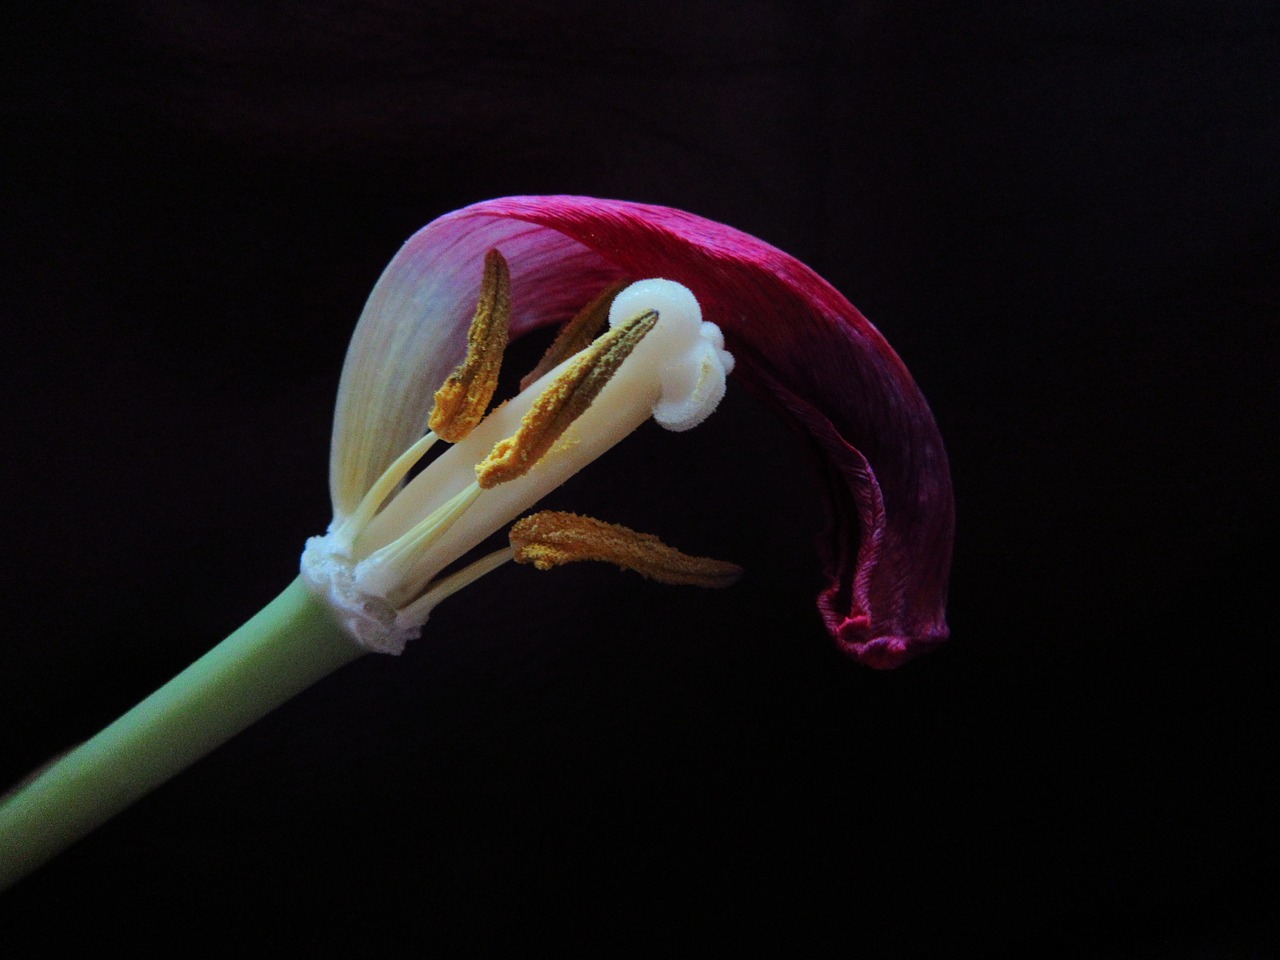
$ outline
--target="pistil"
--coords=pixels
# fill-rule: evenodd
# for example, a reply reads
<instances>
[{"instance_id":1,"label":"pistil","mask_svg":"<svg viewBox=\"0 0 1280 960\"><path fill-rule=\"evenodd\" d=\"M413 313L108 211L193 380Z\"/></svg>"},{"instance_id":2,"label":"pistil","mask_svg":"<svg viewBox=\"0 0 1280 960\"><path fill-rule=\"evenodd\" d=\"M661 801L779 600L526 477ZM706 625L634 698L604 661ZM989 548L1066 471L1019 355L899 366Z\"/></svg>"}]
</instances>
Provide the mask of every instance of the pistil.
<instances>
[{"instance_id":1,"label":"pistil","mask_svg":"<svg viewBox=\"0 0 1280 960\"><path fill-rule=\"evenodd\" d=\"M647 280L604 292L579 313L550 349L541 366L563 357L513 398L485 414L496 386L510 308L506 262L493 250L485 259L485 277L469 335L467 356L437 393L431 433L412 446L374 483L355 512L327 535L309 542L302 569L313 589L327 597L354 636L369 648L397 653L442 599L512 558L544 568L575 560L606 560L666 582L724 586L741 572L731 564L683 555L650 536L587 518L546 514L525 522L512 545L445 574L460 559L652 416L669 429L684 430L702 421L718 403L732 361L714 324L703 323L698 302L686 288L666 280ZM396 490L438 434L456 442L408 483ZM610 330L586 343L607 308Z\"/></svg>"}]
</instances>

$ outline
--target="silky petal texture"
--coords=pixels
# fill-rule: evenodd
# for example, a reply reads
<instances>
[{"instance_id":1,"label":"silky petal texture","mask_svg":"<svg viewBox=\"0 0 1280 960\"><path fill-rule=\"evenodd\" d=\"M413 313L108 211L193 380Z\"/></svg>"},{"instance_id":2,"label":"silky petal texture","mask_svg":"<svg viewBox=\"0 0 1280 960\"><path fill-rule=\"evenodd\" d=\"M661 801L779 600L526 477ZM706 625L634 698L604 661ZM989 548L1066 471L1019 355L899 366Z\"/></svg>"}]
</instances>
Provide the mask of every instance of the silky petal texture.
<instances>
[{"instance_id":1,"label":"silky petal texture","mask_svg":"<svg viewBox=\"0 0 1280 960\"><path fill-rule=\"evenodd\" d=\"M948 637L945 609L954 523L954 506L947 459L933 416L908 370L881 335L839 292L801 262L752 236L694 215L659 206L567 196L508 197L477 204L438 219L411 238L377 283L356 332L343 376L334 438L332 483L335 513L343 517L390 461L424 431L433 392L461 358L486 250L496 245L512 265L513 337L536 326L565 319L611 280L656 277L678 281L694 292L708 321L718 324L737 363L735 375L809 438L828 497L828 522L818 545L828 584L817 601L827 627L841 648L872 668L893 668Z\"/></svg>"},{"instance_id":2,"label":"silky petal texture","mask_svg":"<svg viewBox=\"0 0 1280 960\"><path fill-rule=\"evenodd\" d=\"M617 274L588 249L566 237L518 220L468 216L465 210L435 220L408 240L383 272L366 303L349 348L340 383L331 450L330 488L336 521L345 518L394 459L425 433L436 391L465 355L466 333L476 305L485 254L496 246L510 265L512 297L511 338L537 326L568 318Z\"/></svg>"}]
</instances>

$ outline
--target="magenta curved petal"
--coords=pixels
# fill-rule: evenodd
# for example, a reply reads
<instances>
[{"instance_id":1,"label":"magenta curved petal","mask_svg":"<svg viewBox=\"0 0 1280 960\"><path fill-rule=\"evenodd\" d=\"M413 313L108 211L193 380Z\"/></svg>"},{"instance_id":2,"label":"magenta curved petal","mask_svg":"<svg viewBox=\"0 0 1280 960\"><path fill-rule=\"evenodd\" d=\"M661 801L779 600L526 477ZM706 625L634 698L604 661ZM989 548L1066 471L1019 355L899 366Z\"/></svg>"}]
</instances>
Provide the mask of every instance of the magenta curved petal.
<instances>
[{"instance_id":1,"label":"magenta curved petal","mask_svg":"<svg viewBox=\"0 0 1280 960\"><path fill-rule=\"evenodd\" d=\"M730 227L665 207L567 196L505 198L473 205L450 216L455 229L476 218L502 218L546 227L588 248L619 276L668 278L688 286L700 300L705 318L719 324L738 363L735 373L811 438L828 492L828 521L819 549L829 583L817 599L825 624L842 649L872 668L893 668L948 637L945 610L954 523L954 505L947 458L931 411L906 367L877 330L838 291L803 264L774 247ZM578 278L561 277L566 287L579 287Z\"/></svg>"}]
</instances>

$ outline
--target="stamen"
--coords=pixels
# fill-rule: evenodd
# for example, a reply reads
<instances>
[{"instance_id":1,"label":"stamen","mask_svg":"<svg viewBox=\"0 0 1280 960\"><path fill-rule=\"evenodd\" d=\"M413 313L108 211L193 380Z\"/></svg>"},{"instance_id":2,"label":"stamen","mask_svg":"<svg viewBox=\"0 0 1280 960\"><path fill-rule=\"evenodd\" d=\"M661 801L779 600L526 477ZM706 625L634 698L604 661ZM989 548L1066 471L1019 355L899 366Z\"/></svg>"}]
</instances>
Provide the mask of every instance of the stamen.
<instances>
[{"instance_id":1,"label":"stamen","mask_svg":"<svg viewBox=\"0 0 1280 960\"><path fill-rule=\"evenodd\" d=\"M627 357L658 321L657 311L649 310L611 330L599 338L586 350L540 395L526 414L514 435L497 443L483 462L475 467L480 487L487 489L524 475L547 453L566 430L590 405Z\"/></svg>"},{"instance_id":2,"label":"stamen","mask_svg":"<svg viewBox=\"0 0 1280 960\"><path fill-rule=\"evenodd\" d=\"M434 559L428 549L448 531L476 500L482 492L477 484L472 483L448 500L395 541L369 555L356 566L355 575L356 586L365 593L384 597L397 606L420 593L426 586L432 571L430 566Z\"/></svg>"},{"instance_id":3,"label":"stamen","mask_svg":"<svg viewBox=\"0 0 1280 960\"><path fill-rule=\"evenodd\" d=\"M689 556L665 544L654 535L641 533L624 526L566 512L544 511L523 518L512 526L509 534L516 562L533 564L537 569L545 571L562 564L586 560L609 562L665 584L702 586L715 588L728 586L740 578L743 569L734 564L709 558Z\"/></svg>"},{"instance_id":4,"label":"stamen","mask_svg":"<svg viewBox=\"0 0 1280 960\"><path fill-rule=\"evenodd\" d=\"M357 508L341 525L335 532L334 549L337 554L348 556L356 538L386 499L412 468L430 449L439 438L434 432L428 432L405 451L388 467L364 496Z\"/></svg>"},{"instance_id":5,"label":"stamen","mask_svg":"<svg viewBox=\"0 0 1280 960\"><path fill-rule=\"evenodd\" d=\"M431 582L430 587L422 596L398 612L396 621L403 627L419 626L427 620L431 611L442 601L513 558L513 550L508 546L480 558L451 574L438 580Z\"/></svg>"},{"instance_id":6,"label":"stamen","mask_svg":"<svg viewBox=\"0 0 1280 960\"><path fill-rule=\"evenodd\" d=\"M474 317L468 331L468 351L464 359L435 394L435 404L429 423L431 430L449 442L456 442L466 437L483 418L497 386L501 362L507 341L510 313L510 283L507 262L495 248L486 254L483 279Z\"/></svg>"},{"instance_id":7,"label":"stamen","mask_svg":"<svg viewBox=\"0 0 1280 960\"><path fill-rule=\"evenodd\" d=\"M526 389L540 377L589 345L607 322L610 307L615 297L630 283L626 280L620 280L607 288L580 310L572 319L565 323L534 369L520 381L520 390Z\"/></svg>"}]
</instances>

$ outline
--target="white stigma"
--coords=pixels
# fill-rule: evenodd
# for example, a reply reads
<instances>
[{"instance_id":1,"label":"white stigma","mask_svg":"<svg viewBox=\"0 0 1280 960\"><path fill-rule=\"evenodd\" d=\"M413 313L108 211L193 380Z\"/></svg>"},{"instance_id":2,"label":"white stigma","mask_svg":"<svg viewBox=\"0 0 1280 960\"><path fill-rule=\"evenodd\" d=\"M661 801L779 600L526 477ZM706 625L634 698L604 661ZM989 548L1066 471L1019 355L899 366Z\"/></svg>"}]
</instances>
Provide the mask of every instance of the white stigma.
<instances>
[{"instance_id":1,"label":"white stigma","mask_svg":"<svg viewBox=\"0 0 1280 960\"><path fill-rule=\"evenodd\" d=\"M714 411L725 394L727 376L733 369L734 359L724 348L723 334L714 323L703 322L699 303L688 288L669 280L651 279L634 283L619 293L610 309L609 326L614 327L647 310L655 310L660 316L659 327L667 325L664 341L665 363L657 364L661 395L652 408L654 419L665 428L678 432L694 428Z\"/></svg>"}]
</instances>

